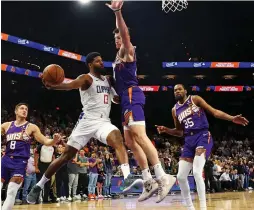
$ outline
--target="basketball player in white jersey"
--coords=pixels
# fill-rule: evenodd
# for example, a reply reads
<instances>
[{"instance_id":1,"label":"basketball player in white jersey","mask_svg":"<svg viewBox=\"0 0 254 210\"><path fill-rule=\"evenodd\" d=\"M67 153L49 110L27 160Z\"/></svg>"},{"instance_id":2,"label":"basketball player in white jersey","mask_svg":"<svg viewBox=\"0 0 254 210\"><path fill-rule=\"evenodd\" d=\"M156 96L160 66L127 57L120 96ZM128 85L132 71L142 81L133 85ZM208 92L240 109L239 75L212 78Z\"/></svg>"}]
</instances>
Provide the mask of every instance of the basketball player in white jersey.
<instances>
[{"instance_id":1,"label":"basketball player in white jersey","mask_svg":"<svg viewBox=\"0 0 254 210\"><path fill-rule=\"evenodd\" d=\"M70 136L64 152L60 157L52 162L39 182L31 190L27 197L27 202L34 204L38 198L46 182L51 178L53 174L70 160L73 159L77 152L85 146L92 137L97 139L103 143L113 147L116 151L116 154L121 165L122 171L126 180L123 188L130 188L139 183L143 184L141 179L135 180L128 180L128 176L130 172L127 153L124 145L122 136L119 130L116 126L112 125L109 117L111 106L111 99L116 98L116 93L109 83L108 79L102 75L104 68L102 59L99 53L93 52L87 55L86 59L86 63L91 73L81 75L76 79L68 83L63 83L57 86L53 86L46 83L45 86L52 89L59 90L66 90L79 89L81 100L83 107L83 112L81 113L78 121Z\"/></svg>"}]
</instances>

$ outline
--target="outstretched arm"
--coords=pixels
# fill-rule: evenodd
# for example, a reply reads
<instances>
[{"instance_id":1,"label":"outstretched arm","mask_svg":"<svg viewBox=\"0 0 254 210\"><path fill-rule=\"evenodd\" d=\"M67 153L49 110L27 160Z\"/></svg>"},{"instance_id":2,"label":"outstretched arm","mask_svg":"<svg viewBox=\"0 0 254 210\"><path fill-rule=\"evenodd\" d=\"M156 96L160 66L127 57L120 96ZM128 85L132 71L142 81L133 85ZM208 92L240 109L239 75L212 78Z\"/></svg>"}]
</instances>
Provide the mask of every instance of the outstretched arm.
<instances>
[{"instance_id":1,"label":"outstretched arm","mask_svg":"<svg viewBox=\"0 0 254 210\"><path fill-rule=\"evenodd\" d=\"M174 120L175 128L173 129L168 128L164 126L158 126L156 125L158 133L160 134L163 133L167 133L167 134L179 137L182 137L183 135L183 130L181 125L176 116L175 112L175 108L173 108L172 111L172 115Z\"/></svg>"},{"instance_id":2,"label":"outstretched arm","mask_svg":"<svg viewBox=\"0 0 254 210\"><path fill-rule=\"evenodd\" d=\"M231 121L236 124L239 124L244 126L248 125L249 121L245 118L240 115L233 116L226 113L220 110L214 108L207 103L204 99L199 96L194 96L193 98L193 102L198 106L202 108L207 111L215 117L224 120Z\"/></svg>"},{"instance_id":3,"label":"outstretched arm","mask_svg":"<svg viewBox=\"0 0 254 210\"><path fill-rule=\"evenodd\" d=\"M81 75L74 80L68 83L62 83L59 85L53 85L49 84L44 81L45 86L50 89L59 90L69 90L78 89L84 86L88 86L89 76L85 74L83 75Z\"/></svg>"},{"instance_id":4,"label":"outstretched arm","mask_svg":"<svg viewBox=\"0 0 254 210\"><path fill-rule=\"evenodd\" d=\"M31 124L32 134L36 140L37 141L44 145L48 146L52 146L56 144L61 138L62 137L58 134L54 134L53 139L49 139L42 134L38 126L37 126L33 124Z\"/></svg>"},{"instance_id":5,"label":"outstretched arm","mask_svg":"<svg viewBox=\"0 0 254 210\"><path fill-rule=\"evenodd\" d=\"M122 39L123 47L124 49L129 51L133 51L133 47L130 41L130 37L128 29L122 15L121 10L121 9L123 5L123 0L114 0L110 3L112 4L105 4L111 9L112 9L115 14L116 18L116 27L119 29L120 35Z\"/></svg>"}]
</instances>

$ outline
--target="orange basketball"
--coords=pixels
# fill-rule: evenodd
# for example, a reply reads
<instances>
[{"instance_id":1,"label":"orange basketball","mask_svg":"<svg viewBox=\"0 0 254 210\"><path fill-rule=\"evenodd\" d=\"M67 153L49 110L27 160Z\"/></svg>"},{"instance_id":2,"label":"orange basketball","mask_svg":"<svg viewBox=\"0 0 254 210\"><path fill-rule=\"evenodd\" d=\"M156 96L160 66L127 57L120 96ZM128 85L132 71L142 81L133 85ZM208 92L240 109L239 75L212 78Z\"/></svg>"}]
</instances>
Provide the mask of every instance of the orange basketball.
<instances>
[{"instance_id":1,"label":"orange basketball","mask_svg":"<svg viewBox=\"0 0 254 210\"><path fill-rule=\"evenodd\" d=\"M64 71L61 66L54 64L50 64L52 65L49 65L44 69L42 78L44 81L53 85L57 85L62 83L64 80L65 76Z\"/></svg>"}]
</instances>

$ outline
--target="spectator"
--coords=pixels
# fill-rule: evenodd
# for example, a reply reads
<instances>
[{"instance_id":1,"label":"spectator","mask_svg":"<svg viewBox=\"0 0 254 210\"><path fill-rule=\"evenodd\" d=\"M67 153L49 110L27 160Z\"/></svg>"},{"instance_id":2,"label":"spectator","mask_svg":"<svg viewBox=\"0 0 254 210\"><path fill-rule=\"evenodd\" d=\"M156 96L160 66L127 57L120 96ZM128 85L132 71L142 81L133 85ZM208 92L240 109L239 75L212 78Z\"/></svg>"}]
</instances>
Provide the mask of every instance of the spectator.
<instances>
[{"instance_id":1,"label":"spectator","mask_svg":"<svg viewBox=\"0 0 254 210\"><path fill-rule=\"evenodd\" d=\"M232 181L232 188L235 192L236 191L240 188L240 184L239 175L237 173L237 169L235 169L231 171L230 177Z\"/></svg>"},{"instance_id":2,"label":"spectator","mask_svg":"<svg viewBox=\"0 0 254 210\"><path fill-rule=\"evenodd\" d=\"M213 165L214 167L213 160L212 162L209 158L206 162L205 166L204 167L205 181L206 191L210 191L212 193L214 189L213 185L214 181L213 174ZM209 181L209 185L208 187L208 183Z\"/></svg>"},{"instance_id":3,"label":"spectator","mask_svg":"<svg viewBox=\"0 0 254 210\"><path fill-rule=\"evenodd\" d=\"M237 169L239 176L241 186L240 184L241 187L240 190L244 190L244 186L245 172L245 168L242 160L240 160L238 166L237 165Z\"/></svg>"},{"instance_id":4,"label":"spectator","mask_svg":"<svg viewBox=\"0 0 254 210\"><path fill-rule=\"evenodd\" d=\"M37 173L37 180L40 180L43 175L50 164L55 158L54 154L55 152L55 148L52 146L39 145L36 150L35 157L35 171L40 173ZM51 182L49 181L45 184L43 192L43 203L49 203L49 195ZM56 198L52 198L53 201L56 201ZM49 136L45 136L48 138L49 138ZM39 202L38 200L37 202Z\"/></svg>"},{"instance_id":5,"label":"spectator","mask_svg":"<svg viewBox=\"0 0 254 210\"><path fill-rule=\"evenodd\" d=\"M231 189L231 180L229 174L229 169L225 169L227 170L221 175L219 180L221 181L221 185L224 190L226 191L230 189Z\"/></svg>"},{"instance_id":6,"label":"spectator","mask_svg":"<svg viewBox=\"0 0 254 210\"><path fill-rule=\"evenodd\" d=\"M103 163L105 175L104 192L104 197L107 198L111 198L110 191L111 180L113 173L113 162L114 162L112 158L110 158L110 154L108 153L106 153L105 158Z\"/></svg>"},{"instance_id":7,"label":"spectator","mask_svg":"<svg viewBox=\"0 0 254 210\"><path fill-rule=\"evenodd\" d=\"M56 177L56 181L57 197L57 201L61 201L59 200L65 201L63 200L71 201L70 197L69 196L69 181L67 165L65 165L57 171L55 177ZM61 144L57 146L57 150L55 154L56 159L57 158L60 157L63 152L65 149L65 147ZM62 192L62 188L64 189L63 193L60 192Z\"/></svg>"},{"instance_id":8,"label":"spectator","mask_svg":"<svg viewBox=\"0 0 254 210\"><path fill-rule=\"evenodd\" d=\"M87 198L88 190L87 188L88 184L88 176L87 169L89 166L88 158L85 155L85 151L82 149L81 149L78 156L77 164L78 164L80 168L79 167L79 172L78 189L78 193L82 192L81 193L82 197L85 199Z\"/></svg>"},{"instance_id":9,"label":"spectator","mask_svg":"<svg viewBox=\"0 0 254 210\"><path fill-rule=\"evenodd\" d=\"M253 190L254 188L254 168L250 168L249 182L249 190Z\"/></svg>"},{"instance_id":10,"label":"spectator","mask_svg":"<svg viewBox=\"0 0 254 210\"><path fill-rule=\"evenodd\" d=\"M97 186L97 194L99 199L102 198L104 198L102 194L103 184L104 184L105 176L103 168L103 162L99 162L97 165L98 169L98 173Z\"/></svg>"},{"instance_id":11,"label":"spectator","mask_svg":"<svg viewBox=\"0 0 254 210\"><path fill-rule=\"evenodd\" d=\"M27 194L30 192L28 192L29 188L32 188L36 183L37 182L36 177L36 170L39 170L35 168L34 157L34 155L35 149L30 149L30 155L31 155L28 161L26 172L26 176L24 180L23 194L22 197L22 203L24 204L28 203L26 201Z\"/></svg>"},{"instance_id":12,"label":"spectator","mask_svg":"<svg viewBox=\"0 0 254 210\"><path fill-rule=\"evenodd\" d=\"M88 194L89 199L94 199L96 198L95 194L95 190L98 177L98 173L97 164L99 161L100 160L96 159L96 154L94 151L91 156L88 161L89 161L89 172L90 170L89 177L89 181L88 190L89 196Z\"/></svg>"},{"instance_id":13,"label":"spectator","mask_svg":"<svg viewBox=\"0 0 254 210\"><path fill-rule=\"evenodd\" d=\"M75 157L73 160L72 160L68 162L67 166L68 170L69 182L69 196L68 200L79 200L81 199L80 195L77 195L77 191L79 175L79 167L77 163L77 153Z\"/></svg>"}]
</instances>

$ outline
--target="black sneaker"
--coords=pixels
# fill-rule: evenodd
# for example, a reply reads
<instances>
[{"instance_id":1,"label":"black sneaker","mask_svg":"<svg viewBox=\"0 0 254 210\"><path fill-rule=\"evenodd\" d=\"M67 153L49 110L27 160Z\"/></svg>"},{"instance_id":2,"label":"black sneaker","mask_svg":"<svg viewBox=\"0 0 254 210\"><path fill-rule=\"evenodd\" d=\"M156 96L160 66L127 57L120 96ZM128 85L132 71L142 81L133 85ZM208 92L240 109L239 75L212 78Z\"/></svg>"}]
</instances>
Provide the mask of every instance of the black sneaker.
<instances>
[{"instance_id":1,"label":"black sneaker","mask_svg":"<svg viewBox=\"0 0 254 210\"><path fill-rule=\"evenodd\" d=\"M30 204L35 204L38 199L40 195L40 193L42 189L42 188L36 185L35 185L31 190L27 196L27 202Z\"/></svg>"},{"instance_id":2,"label":"black sneaker","mask_svg":"<svg viewBox=\"0 0 254 210\"><path fill-rule=\"evenodd\" d=\"M130 174L129 174L127 178L123 180L125 181L122 183L123 191L121 192L125 193L129 191L133 187L137 189L140 189L138 188L143 187L143 180L141 179L137 179L134 175Z\"/></svg>"}]
</instances>

